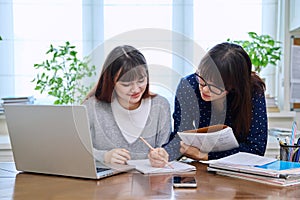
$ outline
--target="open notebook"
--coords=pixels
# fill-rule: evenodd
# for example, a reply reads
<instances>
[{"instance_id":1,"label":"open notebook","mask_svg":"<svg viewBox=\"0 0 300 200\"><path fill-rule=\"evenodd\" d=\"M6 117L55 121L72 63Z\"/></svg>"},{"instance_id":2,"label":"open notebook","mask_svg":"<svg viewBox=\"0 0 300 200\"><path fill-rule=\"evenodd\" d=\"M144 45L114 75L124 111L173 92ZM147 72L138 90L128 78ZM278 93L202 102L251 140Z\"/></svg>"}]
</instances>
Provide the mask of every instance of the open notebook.
<instances>
[{"instance_id":1,"label":"open notebook","mask_svg":"<svg viewBox=\"0 0 300 200\"><path fill-rule=\"evenodd\" d=\"M150 163L149 159L144 159L140 160L130 160L126 162L130 165L132 165L136 167L134 168L144 174L149 174L168 173L177 173L184 172L195 171L196 169L196 167L192 165L184 163L178 161L174 161L170 162L173 168L170 167L166 165L164 168L160 168L152 167L150 164Z\"/></svg>"}]
</instances>

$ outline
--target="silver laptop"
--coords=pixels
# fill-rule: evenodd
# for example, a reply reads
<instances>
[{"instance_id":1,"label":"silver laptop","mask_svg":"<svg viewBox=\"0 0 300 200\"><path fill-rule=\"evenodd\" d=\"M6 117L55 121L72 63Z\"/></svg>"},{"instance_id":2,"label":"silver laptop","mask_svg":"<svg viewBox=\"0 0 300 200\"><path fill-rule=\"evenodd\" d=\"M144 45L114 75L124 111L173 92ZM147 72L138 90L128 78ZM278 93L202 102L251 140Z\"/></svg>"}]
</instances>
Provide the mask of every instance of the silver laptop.
<instances>
[{"instance_id":1,"label":"silver laptop","mask_svg":"<svg viewBox=\"0 0 300 200\"><path fill-rule=\"evenodd\" d=\"M43 105L20 105L8 104L4 106L6 120L12 148L15 164L18 171L77 177L93 179L98 179L131 170L134 166L124 165L103 165L96 166L97 164L94 158L89 123L86 108L80 105L65 106Z\"/></svg>"}]
</instances>

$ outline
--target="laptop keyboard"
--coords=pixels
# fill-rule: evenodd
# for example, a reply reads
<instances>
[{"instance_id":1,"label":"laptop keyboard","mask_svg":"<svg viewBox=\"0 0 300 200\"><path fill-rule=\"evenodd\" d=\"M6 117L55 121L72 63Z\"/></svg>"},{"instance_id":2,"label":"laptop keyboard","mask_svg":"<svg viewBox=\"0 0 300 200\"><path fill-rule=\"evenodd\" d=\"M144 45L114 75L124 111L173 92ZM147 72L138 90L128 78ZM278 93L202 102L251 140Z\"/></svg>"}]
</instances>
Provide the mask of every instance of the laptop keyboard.
<instances>
[{"instance_id":1,"label":"laptop keyboard","mask_svg":"<svg viewBox=\"0 0 300 200\"><path fill-rule=\"evenodd\" d=\"M106 168L102 168L98 167L96 169L97 173L109 170L111 169Z\"/></svg>"}]
</instances>

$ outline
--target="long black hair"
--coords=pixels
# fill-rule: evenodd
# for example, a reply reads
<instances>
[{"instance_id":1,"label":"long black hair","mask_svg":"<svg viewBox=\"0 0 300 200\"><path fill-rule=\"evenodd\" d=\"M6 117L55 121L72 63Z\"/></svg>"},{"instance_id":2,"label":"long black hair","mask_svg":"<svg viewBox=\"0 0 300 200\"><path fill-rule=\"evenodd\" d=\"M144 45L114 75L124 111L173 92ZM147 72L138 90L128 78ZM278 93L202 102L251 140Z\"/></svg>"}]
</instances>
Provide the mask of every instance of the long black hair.
<instances>
[{"instance_id":1,"label":"long black hair","mask_svg":"<svg viewBox=\"0 0 300 200\"><path fill-rule=\"evenodd\" d=\"M230 109L232 113L233 126L236 134L240 134L244 137L248 135L251 123L252 101L252 94L255 92L264 93L265 89L265 84L255 72L252 72L252 64L248 55L242 47L236 44L229 43L225 42L217 45L208 51L201 61L198 68L199 72L204 78L206 80L213 81L215 84L223 86L228 93L228 96L231 96Z\"/></svg>"}]
</instances>

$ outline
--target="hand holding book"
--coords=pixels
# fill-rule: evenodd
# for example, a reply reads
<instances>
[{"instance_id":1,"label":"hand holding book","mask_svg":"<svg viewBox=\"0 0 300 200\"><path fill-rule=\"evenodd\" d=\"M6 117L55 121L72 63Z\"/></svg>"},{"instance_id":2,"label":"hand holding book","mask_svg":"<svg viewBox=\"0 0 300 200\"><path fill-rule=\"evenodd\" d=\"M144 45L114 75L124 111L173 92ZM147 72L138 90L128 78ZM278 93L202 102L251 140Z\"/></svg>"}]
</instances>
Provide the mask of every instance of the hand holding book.
<instances>
[{"instance_id":1,"label":"hand holding book","mask_svg":"<svg viewBox=\"0 0 300 200\"><path fill-rule=\"evenodd\" d=\"M201 152L206 153L213 151L214 152L227 150L239 147L239 145L233 133L232 128L225 125L213 125L215 126L211 126L198 129L184 131L182 132L178 132L178 134L181 139L185 144L193 146L198 148Z\"/></svg>"}]
</instances>

